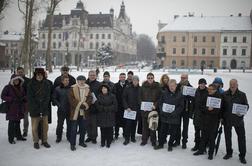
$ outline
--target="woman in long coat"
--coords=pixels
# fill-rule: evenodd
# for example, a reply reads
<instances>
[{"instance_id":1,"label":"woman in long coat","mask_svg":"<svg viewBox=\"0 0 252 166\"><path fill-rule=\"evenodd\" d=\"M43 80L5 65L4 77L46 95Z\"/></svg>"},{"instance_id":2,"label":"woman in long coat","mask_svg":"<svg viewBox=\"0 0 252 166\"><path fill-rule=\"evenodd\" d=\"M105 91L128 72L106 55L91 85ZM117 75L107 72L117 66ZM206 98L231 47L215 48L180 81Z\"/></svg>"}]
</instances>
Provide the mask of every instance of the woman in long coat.
<instances>
[{"instance_id":1,"label":"woman in long coat","mask_svg":"<svg viewBox=\"0 0 252 166\"><path fill-rule=\"evenodd\" d=\"M25 141L26 139L21 135L20 124L20 120L24 118L25 107L26 99L25 92L22 86L24 82L23 78L19 76L15 75L12 75L11 79L9 84L5 86L3 90L1 95L1 99L7 102L8 108L8 110L6 114L6 118L9 122L8 127L8 140L10 144L15 144L14 137L17 137L17 140Z\"/></svg>"},{"instance_id":2,"label":"woman in long coat","mask_svg":"<svg viewBox=\"0 0 252 166\"><path fill-rule=\"evenodd\" d=\"M113 138L113 128L115 125L115 113L117 110L117 101L115 95L110 92L109 87L107 84L104 84L100 86L99 94L97 98L97 100L95 104L97 108L98 111L97 116L97 125L100 127L101 131L101 147L104 147L106 142L107 149L108 148L109 148Z\"/></svg>"}]
</instances>

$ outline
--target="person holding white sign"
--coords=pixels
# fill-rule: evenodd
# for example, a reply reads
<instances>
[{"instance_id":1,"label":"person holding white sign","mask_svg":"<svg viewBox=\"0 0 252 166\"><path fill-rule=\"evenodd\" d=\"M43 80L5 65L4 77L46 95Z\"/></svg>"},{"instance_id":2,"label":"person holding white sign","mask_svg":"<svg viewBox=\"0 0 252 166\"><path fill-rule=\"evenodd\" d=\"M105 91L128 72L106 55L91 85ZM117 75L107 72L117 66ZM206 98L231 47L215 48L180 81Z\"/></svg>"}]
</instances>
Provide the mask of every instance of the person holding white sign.
<instances>
[{"instance_id":1,"label":"person holding white sign","mask_svg":"<svg viewBox=\"0 0 252 166\"><path fill-rule=\"evenodd\" d=\"M245 158L246 152L246 139L245 135L244 118L244 114L248 111L243 109L248 109L248 103L247 99L246 94L238 89L238 82L236 79L232 79L231 81L230 79L229 86L230 86L228 90L224 92L224 105L223 109L224 111L223 116L224 124L224 128L226 147L226 155L222 158L226 160L232 157L233 152L232 145L232 127L234 127L237 135L238 137L238 144L240 155L239 153L239 158L241 163L246 164L247 162ZM240 109L237 109L237 106L240 106Z\"/></svg>"},{"instance_id":2,"label":"person holding white sign","mask_svg":"<svg viewBox=\"0 0 252 166\"><path fill-rule=\"evenodd\" d=\"M173 142L175 141L176 137L176 133L179 127L180 121L180 117L183 110L184 104L183 95L182 97L181 91L178 90L176 80L172 79L169 82L169 90L164 91L161 96L160 101L159 107L161 122L160 134L159 145L154 147L155 150L163 148L166 141L166 138L168 134L169 131L170 135L170 138L168 144L168 151L172 151Z\"/></svg>"},{"instance_id":3,"label":"person holding white sign","mask_svg":"<svg viewBox=\"0 0 252 166\"><path fill-rule=\"evenodd\" d=\"M143 82L140 92L140 96L141 104L144 102L148 103L152 103L152 110L156 110L159 98L161 94L161 89L159 83L154 81L154 74L152 73L148 73L147 76L147 81ZM142 141L140 145L142 146L146 145L149 137L150 136L152 144L152 146L155 146L156 144L156 131L152 130L149 129L148 120L148 116L151 111L147 110L142 110L141 108L142 124Z\"/></svg>"},{"instance_id":4,"label":"person holding white sign","mask_svg":"<svg viewBox=\"0 0 252 166\"><path fill-rule=\"evenodd\" d=\"M202 137L200 141L200 142L199 150L193 154L196 155L203 155L206 148L206 147L207 142L209 146L208 155L208 159L211 160L213 159L213 155L215 147L216 130L219 124L219 120L221 115L221 110L222 109L218 108L209 107L205 104L205 108L202 113ZM212 84L210 84L208 88L208 96L206 97L212 97L216 98L221 99L221 95L216 91L218 90L216 85ZM205 103L208 102L206 100L205 98Z\"/></svg>"},{"instance_id":5,"label":"person holding white sign","mask_svg":"<svg viewBox=\"0 0 252 166\"><path fill-rule=\"evenodd\" d=\"M135 75L135 76L132 77L132 84L125 88L124 92L123 93L123 104L125 111L130 112L136 112L137 116L136 115L135 119L124 119L126 120L125 129L125 140L123 144L126 145L130 142L130 138L131 140L131 142L135 143L136 142L135 135L136 131L137 119L140 115L140 90L139 81L139 77Z\"/></svg>"}]
</instances>

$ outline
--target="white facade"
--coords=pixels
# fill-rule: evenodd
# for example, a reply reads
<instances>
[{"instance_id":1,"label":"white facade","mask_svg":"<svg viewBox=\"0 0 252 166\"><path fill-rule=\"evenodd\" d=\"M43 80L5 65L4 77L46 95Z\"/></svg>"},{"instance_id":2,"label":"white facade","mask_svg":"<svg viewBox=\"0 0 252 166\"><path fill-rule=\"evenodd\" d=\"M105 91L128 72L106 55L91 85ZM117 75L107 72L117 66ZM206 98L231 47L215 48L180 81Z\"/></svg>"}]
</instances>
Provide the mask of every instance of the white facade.
<instances>
[{"instance_id":1,"label":"white facade","mask_svg":"<svg viewBox=\"0 0 252 166\"><path fill-rule=\"evenodd\" d=\"M244 31L236 32L227 32L223 31L221 34L221 48L220 46L221 51L220 60L220 64L221 68L248 68L250 67L251 49L251 32L247 31L243 32Z\"/></svg>"},{"instance_id":2,"label":"white facade","mask_svg":"<svg viewBox=\"0 0 252 166\"><path fill-rule=\"evenodd\" d=\"M130 19L126 16L124 2L121 6L120 14L118 18L114 16L114 10L110 8L110 14L104 14L101 13L97 14L89 14L84 8L83 4L80 0L77 4L76 9L71 10L71 14L65 15L57 15L53 17L57 20L53 24L63 24L59 26L53 26L52 38L51 45L51 51L52 59L56 65L62 65L66 64L66 55L69 54L71 55L71 65L77 65L79 58L79 54L81 57L81 63L86 64L88 59L94 59L96 54L96 49L101 48L104 44L111 47L114 55L114 59L113 59L115 63L132 60L136 55L136 36L132 32L132 26L130 22ZM47 27L40 24L39 37L38 57L44 58L46 55L48 36L48 32ZM83 19L83 23L81 26L79 14L84 13ZM124 15L123 19L120 15Z\"/></svg>"}]
</instances>

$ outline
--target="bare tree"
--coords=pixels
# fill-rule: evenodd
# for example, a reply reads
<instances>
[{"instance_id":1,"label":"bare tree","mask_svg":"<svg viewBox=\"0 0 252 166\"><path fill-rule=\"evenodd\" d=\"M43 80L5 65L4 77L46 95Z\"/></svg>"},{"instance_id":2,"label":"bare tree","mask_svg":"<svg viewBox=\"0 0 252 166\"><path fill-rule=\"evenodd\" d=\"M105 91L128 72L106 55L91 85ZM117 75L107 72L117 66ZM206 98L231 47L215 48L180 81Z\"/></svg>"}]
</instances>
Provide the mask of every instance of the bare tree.
<instances>
[{"instance_id":1,"label":"bare tree","mask_svg":"<svg viewBox=\"0 0 252 166\"><path fill-rule=\"evenodd\" d=\"M2 16L3 11L6 9L10 2L10 0L1 0L0 3L0 20L4 18L4 16Z\"/></svg>"},{"instance_id":2,"label":"bare tree","mask_svg":"<svg viewBox=\"0 0 252 166\"><path fill-rule=\"evenodd\" d=\"M56 8L62 0L47 0L49 1L48 12L47 10L48 26L48 39L46 55L46 66L47 70L51 73L52 72L51 53L51 36L52 32L53 18L54 13Z\"/></svg>"},{"instance_id":3,"label":"bare tree","mask_svg":"<svg viewBox=\"0 0 252 166\"><path fill-rule=\"evenodd\" d=\"M27 75L28 71L30 65L31 66L29 63L31 58L32 52L31 54L32 36L32 23L34 12L38 10L39 9L35 7L35 0L18 0L18 7L20 12L24 15L25 25L25 31L24 38L22 46L21 57L21 63L24 67L25 72Z\"/></svg>"},{"instance_id":4,"label":"bare tree","mask_svg":"<svg viewBox=\"0 0 252 166\"><path fill-rule=\"evenodd\" d=\"M152 40L148 35L144 34L141 34L137 36L137 59L140 60L140 59L143 60L153 60L156 56L156 52L155 45Z\"/></svg>"}]
</instances>

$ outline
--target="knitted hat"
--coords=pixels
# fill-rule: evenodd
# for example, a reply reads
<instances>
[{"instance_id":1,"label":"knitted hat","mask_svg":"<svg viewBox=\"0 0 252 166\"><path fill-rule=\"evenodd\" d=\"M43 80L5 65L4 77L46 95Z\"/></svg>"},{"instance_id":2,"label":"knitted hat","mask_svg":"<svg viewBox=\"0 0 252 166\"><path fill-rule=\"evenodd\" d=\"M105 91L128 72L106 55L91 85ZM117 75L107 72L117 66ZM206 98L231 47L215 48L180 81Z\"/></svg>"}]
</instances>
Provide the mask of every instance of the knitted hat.
<instances>
[{"instance_id":1,"label":"knitted hat","mask_svg":"<svg viewBox=\"0 0 252 166\"><path fill-rule=\"evenodd\" d=\"M206 80L203 78L201 78L198 82L198 84L207 84Z\"/></svg>"},{"instance_id":2,"label":"knitted hat","mask_svg":"<svg viewBox=\"0 0 252 166\"><path fill-rule=\"evenodd\" d=\"M86 81L86 77L82 75L79 75L77 78L77 80L82 80Z\"/></svg>"},{"instance_id":3,"label":"knitted hat","mask_svg":"<svg viewBox=\"0 0 252 166\"><path fill-rule=\"evenodd\" d=\"M104 76L110 76L110 73L107 71L105 71L103 75Z\"/></svg>"},{"instance_id":4,"label":"knitted hat","mask_svg":"<svg viewBox=\"0 0 252 166\"><path fill-rule=\"evenodd\" d=\"M219 77L215 77L214 82L213 80L213 84L217 83L218 84L223 84L223 82L221 78Z\"/></svg>"}]
</instances>

